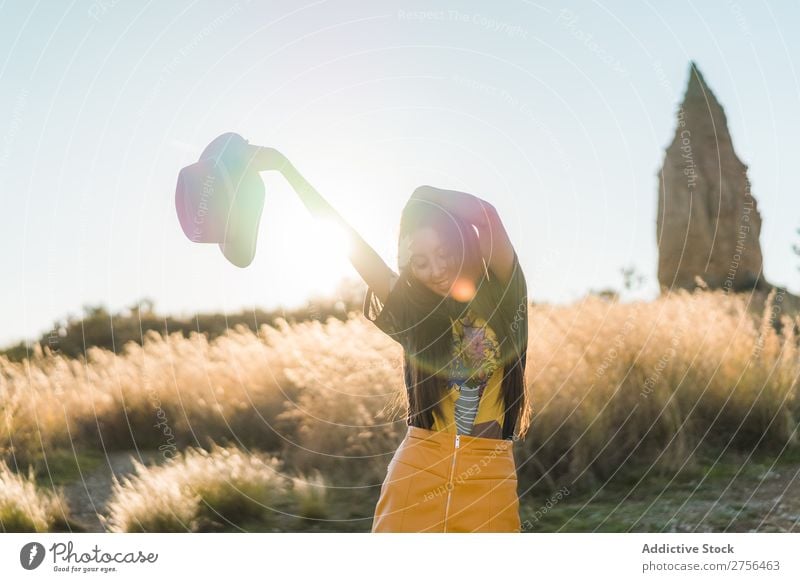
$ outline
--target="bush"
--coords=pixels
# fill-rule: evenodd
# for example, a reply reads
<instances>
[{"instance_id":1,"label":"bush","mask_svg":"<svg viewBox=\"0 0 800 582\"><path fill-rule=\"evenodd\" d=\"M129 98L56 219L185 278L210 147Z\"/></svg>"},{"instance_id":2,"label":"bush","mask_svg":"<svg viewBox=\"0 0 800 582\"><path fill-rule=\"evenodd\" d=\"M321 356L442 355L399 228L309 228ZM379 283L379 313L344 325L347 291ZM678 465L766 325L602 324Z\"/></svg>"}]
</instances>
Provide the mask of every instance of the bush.
<instances>
[{"instance_id":1,"label":"bush","mask_svg":"<svg viewBox=\"0 0 800 582\"><path fill-rule=\"evenodd\" d=\"M41 532L64 531L67 527L69 509L61 491L51 492L40 489L36 486L31 466L27 478L13 472L4 461L0 461L0 528L4 532Z\"/></svg>"},{"instance_id":2,"label":"bush","mask_svg":"<svg viewBox=\"0 0 800 582\"><path fill-rule=\"evenodd\" d=\"M214 446L211 452L198 448L190 448L161 466L147 467L134 460L136 475L123 478L122 482L114 479L111 498L107 506L108 518L101 518L109 531L122 532L156 532L215 531L240 527L244 524L256 522L265 525L273 521L290 500L290 480L280 473L280 461L276 458L259 454L248 454L233 447Z\"/></svg>"}]
</instances>

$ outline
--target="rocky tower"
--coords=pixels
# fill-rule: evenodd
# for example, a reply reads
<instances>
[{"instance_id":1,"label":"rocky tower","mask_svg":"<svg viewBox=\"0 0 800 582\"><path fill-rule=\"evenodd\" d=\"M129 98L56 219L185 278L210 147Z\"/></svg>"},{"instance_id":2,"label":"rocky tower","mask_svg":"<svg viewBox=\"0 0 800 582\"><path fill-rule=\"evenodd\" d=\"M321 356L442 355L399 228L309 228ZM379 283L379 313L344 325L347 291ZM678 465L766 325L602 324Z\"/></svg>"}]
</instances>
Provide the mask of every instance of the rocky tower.
<instances>
[{"instance_id":1,"label":"rocky tower","mask_svg":"<svg viewBox=\"0 0 800 582\"><path fill-rule=\"evenodd\" d=\"M696 285L695 276L701 277L709 287L735 291L767 288L762 275L762 255L759 240L761 221L756 202L751 194L745 166L735 154L723 109L706 84L694 61L689 70L689 80L684 99L677 115L677 128L672 142L666 150L662 171L658 173L659 189L657 219L657 240L659 252L658 277L662 290L677 288L693 289Z\"/></svg>"}]
</instances>

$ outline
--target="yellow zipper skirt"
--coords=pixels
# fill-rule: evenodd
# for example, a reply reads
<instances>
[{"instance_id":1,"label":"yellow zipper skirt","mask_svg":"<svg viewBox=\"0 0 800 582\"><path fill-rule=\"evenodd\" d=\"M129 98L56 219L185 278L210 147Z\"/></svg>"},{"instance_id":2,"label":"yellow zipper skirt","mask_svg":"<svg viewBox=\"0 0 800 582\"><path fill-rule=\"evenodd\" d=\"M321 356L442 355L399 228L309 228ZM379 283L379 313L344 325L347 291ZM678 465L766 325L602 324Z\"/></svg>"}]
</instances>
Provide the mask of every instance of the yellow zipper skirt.
<instances>
[{"instance_id":1,"label":"yellow zipper skirt","mask_svg":"<svg viewBox=\"0 0 800 582\"><path fill-rule=\"evenodd\" d=\"M372 525L372 532L519 532L521 527L517 489L516 467L512 449L514 441L464 435L409 426L407 433L389 464L386 477L382 485Z\"/></svg>"}]
</instances>

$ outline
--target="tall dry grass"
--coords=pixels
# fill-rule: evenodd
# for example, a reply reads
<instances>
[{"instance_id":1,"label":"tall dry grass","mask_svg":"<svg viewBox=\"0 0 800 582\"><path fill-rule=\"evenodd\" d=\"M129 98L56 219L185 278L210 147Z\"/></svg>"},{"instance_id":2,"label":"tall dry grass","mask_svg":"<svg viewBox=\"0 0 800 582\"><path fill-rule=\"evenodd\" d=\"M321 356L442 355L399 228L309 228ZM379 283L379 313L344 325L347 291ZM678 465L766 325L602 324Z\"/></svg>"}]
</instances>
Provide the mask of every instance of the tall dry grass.
<instances>
[{"instance_id":1,"label":"tall dry grass","mask_svg":"<svg viewBox=\"0 0 800 582\"><path fill-rule=\"evenodd\" d=\"M70 360L48 350L37 350L32 359L16 364L0 357L0 456L20 465L44 466L47 451L72 447L106 450L159 449L169 458L188 446L210 447L210 442L230 443L280 453L301 471L338 469L343 478L358 480L370 472L375 480L385 469L387 450L396 437L400 420L386 421L387 397L401 394L400 361L392 342L352 315L346 323L332 318L325 324L314 320L292 326L281 320L275 328L264 325L257 336L241 325L212 342L198 333L185 340L179 333L165 337L149 331L142 346L129 342L119 354L91 347L85 360Z\"/></svg>"},{"instance_id":2,"label":"tall dry grass","mask_svg":"<svg viewBox=\"0 0 800 582\"><path fill-rule=\"evenodd\" d=\"M774 291L768 298L761 317L751 316L749 306L750 295L726 294L722 291L690 293L682 290L664 296L653 302L611 303L593 296L569 307L540 305L531 310L527 381L535 407L534 425L519 454L521 472L552 487L558 481L593 485L634 464L658 473L671 472L691 465L699 451L771 449L777 451L798 445L800 359L795 331L800 318L787 315Z\"/></svg>"},{"instance_id":3,"label":"tall dry grass","mask_svg":"<svg viewBox=\"0 0 800 582\"><path fill-rule=\"evenodd\" d=\"M284 402L297 396L283 372L299 365L296 355L277 348L240 326L211 343L201 333L184 340L178 333L166 337L148 331L143 346L130 342L118 353L90 347L86 360L72 360L37 348L34 358L15 365L0 357L0 452L5 459L15 458L18 465L36 464L48 450L75 446L107 450L139 448L159 448L167 458L189 445L208 446L209 441L237 440L267 449L278 448L283 440L271 430L269 421L282 411Z\"/></svg>"},{"instance_id":4,"label":"tall dry grass","mask_svg":"<svg viewBox=\"0 0 800 582\"><path fill-rule=\"evenodd\" d=\"M11 470L5 462L0 461L0 532L8 533L15 532L44 532L68 530L69 508L61 490L51 491L38 487L31 470L26 477Z\"/></svg>"},{"instance_id":5,"label":"tall dry grass","mask_svg":"<svg viewBox=\"0 0 800 582\"><path fill-rule=\"evenodd\" d=\"M108 516L100 516L108 532L189 532L235 530L250 523L262 528L276 521L279 515L291 511L295 493L302 510L309 510L309 485L303 478L296 481L306 486L293 487L293 480L282 473L282 464L279 459L258 453L247 453L235 447L212 446L211 452L197 448L189 448L162 466L148 467L134 460L136 475L114 481L111 498L107 506ZM317 499L312 511L324 513L323 499Z\"/></svg>"},{"instance_id":6,"label":"tall dry grass","mask_svg":"<svg viewBox=\"0 0 800 582\"><path fill-rule=\"evenodd\" d=\"M240 326L212 342L197 334L188 339L149 332L142 347L129 342L119 354L90 348L86 363L40 352L31 360L16 365L0 358L0 453L21 465L38 460L45 451L74 444L79 448L159 448L169 457L190 446L209 447L212 441L249 447L279 455L289 468L302 472L317 471L342 483L377 484L383 479L387 463L404 431L401 347L355 313L347 320L311 321L291 326L280 320L275 328L263 325L257 335ZM521 476L551 485L559 481L592 483L609 477L631 462L659 470L674 470L693 458L699 447L738 448L796 446L799 414L797 341L793 330L797 322L779 309L774 314L785 330L778 334L769 323L777 302L766 306L766 317L752 317L747 310L748 295L677 292L648 303L615 304L592 296L570 306L535 305L530 308L527 385L534 407L533 427L517 450Z\"/></svg>"}]
</instances>

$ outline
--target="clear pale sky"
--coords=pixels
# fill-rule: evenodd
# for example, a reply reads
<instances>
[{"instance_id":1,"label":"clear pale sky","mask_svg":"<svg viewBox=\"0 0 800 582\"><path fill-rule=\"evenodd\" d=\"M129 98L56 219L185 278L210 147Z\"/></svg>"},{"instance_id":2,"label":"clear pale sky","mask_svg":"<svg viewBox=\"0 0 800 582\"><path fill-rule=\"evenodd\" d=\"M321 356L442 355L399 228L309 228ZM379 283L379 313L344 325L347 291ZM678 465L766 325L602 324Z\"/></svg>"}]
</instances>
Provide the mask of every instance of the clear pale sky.
<instances>
[{"instance_id":1,"label":"clear pale sky","mask_svg":"<svg viewBox=\"0 0 800 582\"><path fill-rule=\"evenodd\" d=\"M395 269L396 230L401 208L417 184L474 192L497 206L525 269L532 300L571 303L589 290L621 286L620 266L634 265L648 278L644 289L628 297L655 297L657 172L673 133L690 61L695 60L727 113L736 151L746 164L763 220L761 240L766 279L800 293L799 261L790 250L800 223L800 83L798 72L800 10L796 2L359 2L355 1L281 2L137 2L121 0L58 2L12 0L0 4L0 175L2 185L0 345L46 333L57 318L82 314L82 305L103 303L113 311L152 296L160 314L302 306L310 295L333 290L341 277L357 277L341 246L329 241L280 175L264 173L267 197L255 260L246 270L229 265L216 246L191 243L180 231L173 193L179 168L195 161L208 141L224 131L236 131L252 142L281 149L307 178Z\"/></svg>"}]
</instances>

